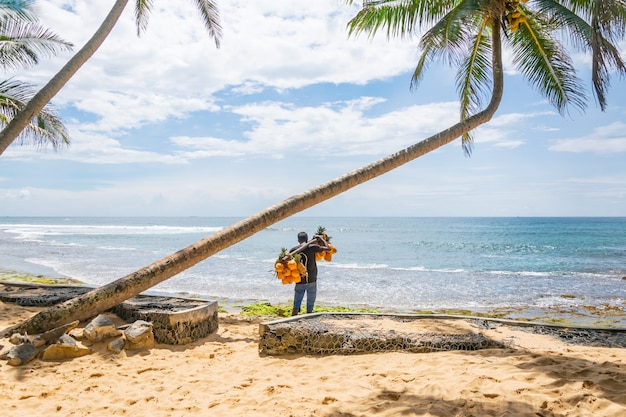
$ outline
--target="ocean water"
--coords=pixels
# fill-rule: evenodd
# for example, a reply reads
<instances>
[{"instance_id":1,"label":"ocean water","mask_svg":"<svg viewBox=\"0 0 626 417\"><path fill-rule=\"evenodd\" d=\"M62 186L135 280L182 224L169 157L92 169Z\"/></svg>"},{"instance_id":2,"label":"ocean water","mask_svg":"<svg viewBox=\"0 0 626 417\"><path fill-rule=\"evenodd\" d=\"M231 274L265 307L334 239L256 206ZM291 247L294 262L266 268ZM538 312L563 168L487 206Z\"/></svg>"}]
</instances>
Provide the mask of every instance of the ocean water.
<instances>
[{"instance_id":1,"label":"ocean water","mask_svg":"<svg viewBox=\"0 0 626 417\"><path fill-rule=\"evenodd\" d=\"M289 303L293 295L293 285L283 285L273 274L273 263L282 247L289 248L297 244L296 234L303 230L312 235L320 225L325 227L338 251L331 262L319 262L318 304L373 308L406 312L421 310L453 309L488 310L513 308L531 311L535 309L572 310L592 307L609 311L626 309L626 222L626 218L325 218L291 217L211 257L154 288L160 292L215 299L268 301L272 303ZM0 217L0 270L72 277L92 285L101 285L113 281L168 255L235 222L238 218L185 217L177 218L46 218Z\"/></svg>"}]
</instances>

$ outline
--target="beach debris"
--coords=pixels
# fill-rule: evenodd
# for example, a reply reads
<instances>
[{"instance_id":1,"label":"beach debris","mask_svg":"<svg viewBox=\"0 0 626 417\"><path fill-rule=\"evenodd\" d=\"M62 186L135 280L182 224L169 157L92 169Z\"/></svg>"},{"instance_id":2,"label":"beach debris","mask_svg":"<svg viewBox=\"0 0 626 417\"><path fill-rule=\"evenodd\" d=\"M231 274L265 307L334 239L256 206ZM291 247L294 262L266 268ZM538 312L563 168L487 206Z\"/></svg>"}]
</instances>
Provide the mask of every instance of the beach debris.
<instances>
[{"instance_id":1,"label":"beach debris","mask_svg":"<svg viewBox=\"0 0 626 417\"><path fill-rule=\"evenodd\" d=\"M90 348L80 345L77 342L73 337L67 334L63 334L58 339L57 343L50 345L42 352L41 359L44 360L56 361L84 356L93 352Z\"/></svg>"},{"instance_id":2,"label":"beach debris","mask_svg":"<svg viewBox=\"0 0 626 417\"><path fill-rule=\"evenodd\" d=\"M100 314L91 321L83 330L83 336L91 342L99 342L109 338L120 336L122 333L116 327L112 320L104 314Z\"/></svg>"},{"instance_id":3,"label":"beach debris","mask_svg":"<svg viewBox=\"0 0 626 417\"><path fill-rule=\"evenodd\" d=\"M32 345L31 343L24 343L12 347L7 354L7 364L14 366L18 366L26 363L34 359L38 354L40 350Z\"/></svg>"},{"instance_id":4,"label":"beach debris","mask_svg":"<svg viewBox=\"0 0 626 417\"><path fill-rule=\"evenodd\" d=\"M125 347L128 350L137 350L151 348L155 346L155 341L151 323L141 320L137 320L124 330L124 335L126 340Z\"/></svg>"},{"instance_id":5,"label":"beach debris","mask_svg":"<svg viewBox=\"0 0 626 417\"><path fill-rule=\"evenodd\" d=\"M119 338L112 340L107 346L107 350L114 353L119 353L123 350L125 345L125 341L124 337L119 337Z\"/></svg>"},{"instance_id":6,"label":"beach debris","mask_svg":"<svg viewBox=\"0 0 626 417\"><path fill-rule=\"evenodd\" d=\"M78 326L79 322L78 320L69 323L55 328L36 336L32 341L33 346L38 348L43 346L58 339L63 335L74 329Z\"/></svg>"}]
</instances>

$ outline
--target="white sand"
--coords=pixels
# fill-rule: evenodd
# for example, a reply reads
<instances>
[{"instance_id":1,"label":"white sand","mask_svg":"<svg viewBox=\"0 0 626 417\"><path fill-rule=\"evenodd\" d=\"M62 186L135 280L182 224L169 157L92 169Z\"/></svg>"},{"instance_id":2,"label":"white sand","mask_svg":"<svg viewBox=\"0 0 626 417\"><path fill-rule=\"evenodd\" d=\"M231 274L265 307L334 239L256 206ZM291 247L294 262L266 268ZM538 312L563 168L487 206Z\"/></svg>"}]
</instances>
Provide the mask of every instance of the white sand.
<instances>
[{"instance_id":1,"label":"white sand","mask_svg":"<svg viewBox=\"0 0 626 417\"><path fill-rule=\"evenodd\" d=\"M220 314L218 333L186 346L158 345L151 351L113 355L103 345L94 345L94 354L61 362L45 362L38 359L17 368L0 361L0 406L5 416L97 416L120 415L145 416L410 416L587 416L626 417L626 349L571 346L549 336L540 336L503 327L484 332L489 337L503 341L514 336L515 349L494 349L468 352L406 353L398 352L325 357L297 355L276 357L259 357L258 352L259 323L229 314ZM29 317L39 310L0 303L0 329ZM9 341L2 338L0 344L7 346ZM440 328L445 324L432 322Z\"/></svg>"}]
</instances>

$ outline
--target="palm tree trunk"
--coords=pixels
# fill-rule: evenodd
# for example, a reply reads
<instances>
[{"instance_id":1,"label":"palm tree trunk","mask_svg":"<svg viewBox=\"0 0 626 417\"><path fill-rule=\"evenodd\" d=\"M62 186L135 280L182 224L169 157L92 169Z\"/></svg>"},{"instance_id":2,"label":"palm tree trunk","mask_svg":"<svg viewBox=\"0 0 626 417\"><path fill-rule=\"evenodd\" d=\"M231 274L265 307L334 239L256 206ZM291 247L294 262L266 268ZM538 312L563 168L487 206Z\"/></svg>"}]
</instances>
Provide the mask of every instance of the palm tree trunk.
<instances>
[{"instance_id":1,"label":"palm tree trunk","mask_svg":"<svg viewBox=\"0 0 626 417\"><path fill-rule=\"evenodd\" d=\"M427 153L453 141L467 132L490 120L497 110L503 94L503 76L499 20L494 18L492 56L493 80L493 91L489 105L482 111L447 129L401 151L314 188L291 197L256 214L238 222L175 253L124 277L65 302L42 311L24 322L4 330L0 333L21 332L38 333L77 320L84 320L103 312L177 274L191 267L212 255L239 242L280 221L394 169Z\"/></svg>"},{"instance_id":2,"label":"palm tree trunk","mask_svg":"<svg viewBox=\"0 0 626 417\"><path fill-rule=\"evenodd\" d=\"M90 39L66 64L28 103L22 111L18 113L4 129L0 133L0 156L7 148L18 136L23 130L50 101L81 67L97 50L107 37L115 25L129 0L116 0L116 1L109 13L99 28Z\"/></svg>"}]
</instances>

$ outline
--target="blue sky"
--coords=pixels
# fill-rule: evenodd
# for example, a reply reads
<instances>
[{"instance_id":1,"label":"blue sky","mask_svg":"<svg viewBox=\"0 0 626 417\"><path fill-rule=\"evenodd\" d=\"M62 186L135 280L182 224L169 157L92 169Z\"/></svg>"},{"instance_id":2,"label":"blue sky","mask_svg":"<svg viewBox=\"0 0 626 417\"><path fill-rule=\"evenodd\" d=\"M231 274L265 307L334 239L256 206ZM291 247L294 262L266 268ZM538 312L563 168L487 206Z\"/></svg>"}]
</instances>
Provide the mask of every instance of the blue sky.
<instances>
[{"instance_id":1,"label":"blue sky","mask_svg":"<svg viewBox=\"0 0 626 417\"><path fill-rule=\"evenodd\" d=\"M0 158L0 216L247 216L305 190L388 155L452 125L459 116L453 69L432 65L417 90L410 91L410 78L418 56L417 39L387 40L384 36L348 38L346 24L359 8L336 0L319 0L314 2L258 0L218 2L225 33L219 50L209 38L190 1L156 1L146 34L136 37L131 3L105 44L52 101L73 137L71 146L57 151L13 144ZM585 113L574 110L563 118L508 64L502 105L490 123L474 131L475 145L471 158L464 155L459 140L302 213L312 216L625 216L626 208L626 81L613 78L607 111L602 114L591 95ZM80 48L103 20L113 2L40 0L35 3L43 24ZM37 67L6 75L42 86L71 57L70 53L42 61ZM588 56L574 54L575 63L586 86L590 85Z\"/></svg>"}]
</instances>

